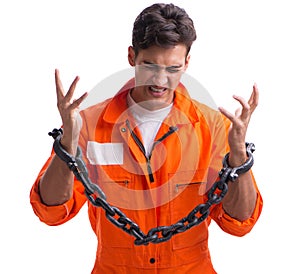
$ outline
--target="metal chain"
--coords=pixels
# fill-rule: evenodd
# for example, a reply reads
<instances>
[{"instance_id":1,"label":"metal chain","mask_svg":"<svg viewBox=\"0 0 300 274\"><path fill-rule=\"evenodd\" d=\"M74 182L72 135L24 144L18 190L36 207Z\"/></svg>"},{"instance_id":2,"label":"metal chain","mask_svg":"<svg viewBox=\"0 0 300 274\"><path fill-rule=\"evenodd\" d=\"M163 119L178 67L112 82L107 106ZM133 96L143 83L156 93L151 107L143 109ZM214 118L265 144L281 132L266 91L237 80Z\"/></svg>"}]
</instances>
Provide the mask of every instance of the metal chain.
<instances>
[{"instance_id":1,"label":"metal chain","mask_svg":"<svg viewBox=\"0 0 300 274\"><path fill-rule=\"evenodd\" d=\"M62 129L55 129L48 134L55 139L53 147L56 154L64 161L65 161L76 177L83 185L85 189L85 194L92 205L104 209L107 219L116 226L135 238L134 243L136 245L147 245L150 243L158 244L167 241L177 234L182 233L201 223L209 216L211 207L216 204L220 203L228 191L228 181L236 181L239 175L248 171L252 167L254 162L253 153L255 148L253 143L246 143L246 148L248 159L244 164L238 167L232 168L229 166L228 161L229 153L224 156L223 163L223 167L219 173L219 180L215 182L208 192L208 200L204 203L198 205L185 217L173 224L168 226L160 226L150 229L146 235L139 226L129 218L118 208L110 205L106 200L106 196L99 186L91 181L89 178L86 166L82 159L82 155L80 147L77 148L77 154L75 158L64 150L60 143L61 136L63 132Z\"/></svg>"}]
</instances>

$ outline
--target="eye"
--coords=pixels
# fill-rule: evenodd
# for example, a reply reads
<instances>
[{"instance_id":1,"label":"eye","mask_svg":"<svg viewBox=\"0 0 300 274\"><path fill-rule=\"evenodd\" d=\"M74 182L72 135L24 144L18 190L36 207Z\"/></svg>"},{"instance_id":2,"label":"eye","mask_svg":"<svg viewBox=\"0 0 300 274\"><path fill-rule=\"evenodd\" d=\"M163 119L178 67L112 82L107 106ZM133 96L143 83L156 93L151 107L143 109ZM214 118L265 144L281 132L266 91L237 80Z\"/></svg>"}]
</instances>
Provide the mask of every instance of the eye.
<instances>
[{"instance_id":1,"label":"eye","mask_svg":"<svg viewBox=\"0 0 300 274\"><path fill-rule=\"evenodd\" d=\"M151 71L156 71L158 68L158 66L154 64L147 64L147 63L143 65L144 68Z\"/></svg>"},{"instance_id":2,"label":"eye","mask_svg":"<svg viewBox=\"0 0 300 274\"><path fill-rule=\"evenodd\" d=\"M170 73L176 73L180 71L181 70L175 67L169 67L165 69Z\"/></svg>"}]
</instances>

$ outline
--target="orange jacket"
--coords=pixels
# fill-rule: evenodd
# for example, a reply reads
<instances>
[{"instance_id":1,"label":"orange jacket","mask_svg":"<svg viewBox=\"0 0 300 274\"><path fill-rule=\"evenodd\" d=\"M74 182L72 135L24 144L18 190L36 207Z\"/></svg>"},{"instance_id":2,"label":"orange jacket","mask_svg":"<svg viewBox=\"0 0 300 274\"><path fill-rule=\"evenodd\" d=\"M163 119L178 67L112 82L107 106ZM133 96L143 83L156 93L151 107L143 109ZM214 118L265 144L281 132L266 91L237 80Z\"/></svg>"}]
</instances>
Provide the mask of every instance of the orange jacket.
<instances>
[{"instance_id":1,"label":"orange jacket","mask_svg":"<svg viewBox=\"0 0 300 274\"><path fill-rule=\"evenodd\" d=\"M146 158L139 146L132 136L132 130L141 141L139 132L127 107L126 98L129 86L126 86L113 98L82 111L83 126L79 143L82 149L91 179L94 183L98 183L105 193L110 204L119 208L132 220L137 223L145 234L153 227L173 224L187 215L193 208L207 199L205 194L217 178L225 154L228 150L227 137L229 122L218 112L191 99L183 86L179 85L175 92L174 105L168 117L163 121L156 138L157 142L154 147L150 159ZM257 192L257 204L252 216L248 220L241 222L232 218L223 211L221 203L213 207L208 218L201 224L174 236L167 242L142 246L134 246L134 238L113 225L106 217L104 210L93 206L89 203L88 211L91 225L98 239L98 246L93 273L174 273L216 273L212 265L208 248L208 227L212 218L225 232L242 237L252 229L262 210L262 198L253 179ZM74 217L87 200L81 183L75 180L72 199L62 205L48 207L41 202L38 189L38 182L52 158L53 153L40 172L32 189L30 197L33 209L40 220L50 225L60 225ZM175 126L177 130L166 135L170 128Z\"/></svg>"}]
</instances>

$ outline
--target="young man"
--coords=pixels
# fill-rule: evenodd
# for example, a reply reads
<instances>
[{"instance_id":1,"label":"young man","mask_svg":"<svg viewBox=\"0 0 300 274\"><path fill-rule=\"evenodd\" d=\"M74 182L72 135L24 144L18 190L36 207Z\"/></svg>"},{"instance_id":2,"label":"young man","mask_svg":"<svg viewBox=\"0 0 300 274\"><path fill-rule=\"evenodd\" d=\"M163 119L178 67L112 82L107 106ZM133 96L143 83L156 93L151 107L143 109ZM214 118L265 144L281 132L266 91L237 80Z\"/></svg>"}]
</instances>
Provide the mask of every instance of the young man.
<instances>
[{"instance_id":1,"label":"young man","mask_svg":"<svg viewBox=\"0 0 300 274\"><path fill-rule=\"evenodd\" d=\"M222 108L218 112L190 98L187 91L180 81L182 74L186 71L190 59L189 52L196 35L192 21L183 9L171 4L155 4L142 11L134 23L132 43L128 50L128 60L130 65L135 67L135 78L128 81L120 91L112 98L88 108L80 113L80 125L78 121L78 107L88 94L83 94L78 100L71 100L79 78L77 76L66 94L63 89L58 70L55 71L55 77L58 107L63 123L63 134L60 141L63 148L71 155L75 155L78 144L81 149L92 181L101 187L106 195L106 201L114 208L119 208L126 216L121 215L117 223L126 230L126 217L135 222L146 235L153 239L169 238L159 243L152 241L136 244L133 237L119 228L110 221L108 210L94 206L89 201L89 219L99 241L93 273L216 273L212 265L208 248L208 227L212 219L226 232L233 235L242 236L250 231L259 217L262 207L262 199L251 171L245 171L233 182L228 182L228 191L221 203L210 205L209 215L198 224L189 229L185 227L200 219L199 211L178 224L185 217L199 204L207 204L209 190L218 179L218 173L222 167L222 160L227 152L227 162L230 167L242 166L248 159L245 143L246 132L252 114L258 104L258 91L255 85L248 102L239 96L234 97L241 105L241 110L233 114ZM53 152L40 172L32 189L30 199L34 211L42 221L49 225L60 225L74 217L87 200L83 185L76 179L67 165ZM159 234L163 228L173 225L174 235L170 235L169 231ZM147 233L153 228L160 228L154 233Z\"/></svg>"}]
</instances>

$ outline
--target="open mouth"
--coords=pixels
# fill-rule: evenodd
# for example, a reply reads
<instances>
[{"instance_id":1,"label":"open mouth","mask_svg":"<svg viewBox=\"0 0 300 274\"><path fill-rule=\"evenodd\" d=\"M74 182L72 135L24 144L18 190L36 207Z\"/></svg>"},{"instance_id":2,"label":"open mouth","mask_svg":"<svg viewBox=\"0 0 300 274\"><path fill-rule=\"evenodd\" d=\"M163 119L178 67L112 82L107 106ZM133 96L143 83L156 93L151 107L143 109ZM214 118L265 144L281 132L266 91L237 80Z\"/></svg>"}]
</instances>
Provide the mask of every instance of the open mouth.
<instances>
[{"instance_id":1,"label":"open mouth","mask_svg":"<svg viewBox=\"0 0 300 274\"><path fill-rule=\"evenodd\" d=\"M152 95L156 97L158 96L162 96L168 89L165 87L153 86L149 86L149 90Z\"/></svg>"}]
</instances>

